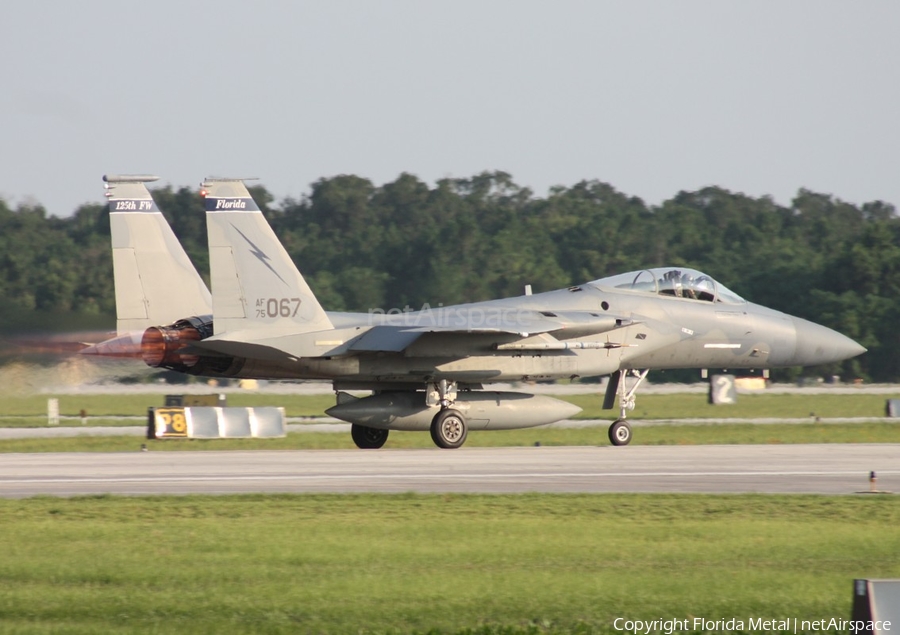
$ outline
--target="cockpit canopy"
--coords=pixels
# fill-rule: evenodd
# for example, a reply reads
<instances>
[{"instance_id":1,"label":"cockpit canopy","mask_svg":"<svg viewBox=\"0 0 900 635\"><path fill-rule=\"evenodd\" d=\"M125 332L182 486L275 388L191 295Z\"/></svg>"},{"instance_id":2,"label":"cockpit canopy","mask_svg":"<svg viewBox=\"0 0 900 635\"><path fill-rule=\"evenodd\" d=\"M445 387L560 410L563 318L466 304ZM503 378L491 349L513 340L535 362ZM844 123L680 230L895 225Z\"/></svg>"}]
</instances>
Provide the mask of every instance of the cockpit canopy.
<instances>
[{"instance_id":1,"label":"cockpit canopy","mask_svg":"<svg viewBox=\"0 0 900 635\"><path fill-rule=\"evenodd\" d=\"M596 280L590 284L602 287L629 290L710 302L720 302L732 304L746 303L744 299L707 275L693 269L677 267L679 268L659 268L630 272Z\"/></svg>"}]
</instances>

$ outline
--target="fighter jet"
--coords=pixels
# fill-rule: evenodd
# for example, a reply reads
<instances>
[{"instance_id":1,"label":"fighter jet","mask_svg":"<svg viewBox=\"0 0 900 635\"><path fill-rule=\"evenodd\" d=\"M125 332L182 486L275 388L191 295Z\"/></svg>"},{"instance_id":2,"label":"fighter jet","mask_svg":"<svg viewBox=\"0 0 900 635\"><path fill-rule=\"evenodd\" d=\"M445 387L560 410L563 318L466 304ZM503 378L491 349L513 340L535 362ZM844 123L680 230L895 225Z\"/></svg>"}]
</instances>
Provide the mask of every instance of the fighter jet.
<instances>
[{"instance_id":1,"label":"fighter jet","mask_svg":"<svg viewBox=\"0 0 900 635\"><path fill-rule=\"evenodd\" d=\"M633 439L626 413L634 407L637 388L650 370L684 368L763 369L824 364L851 358L866 350L854 341L826 327L748 302L709 276L685 267L650 268L577 284L564 289L482 302L410 311L373 309L365 313L328 312L322 307L250 195L242 178L207 178L203 183L210 255L211 309L200 278L155 215L152 245L146 243L148 231L137 240L138 215L150 213L142 177L105 177L112 190L110 213L118 217L112 248L125 251L114 259L119 328L141 325L140 355L149 366L209 377L331 380L337 401L326 414L351 423L351 435L358 448L382 448L391 430L428 430L438 448L459 448L470 431L532 427L571 417L581 409L547 396L484 389L492 383L609 376L604 402L605 409L619 408L619 417L607 431L612 445L625 446ZM347 391L371 391L369 396L355 397Z\"/></svg>"}]
</instances>

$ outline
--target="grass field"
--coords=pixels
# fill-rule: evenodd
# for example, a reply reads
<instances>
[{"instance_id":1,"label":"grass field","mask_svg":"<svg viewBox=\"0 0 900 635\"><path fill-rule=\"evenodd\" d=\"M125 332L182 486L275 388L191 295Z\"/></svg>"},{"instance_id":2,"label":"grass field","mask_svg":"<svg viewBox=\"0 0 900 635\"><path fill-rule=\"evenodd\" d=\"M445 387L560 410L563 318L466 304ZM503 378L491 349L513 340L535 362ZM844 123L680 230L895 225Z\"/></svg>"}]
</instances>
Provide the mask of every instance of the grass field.
<instances>
[{"instance_id":1,"label":"grass field","mask_svg":"<svg viewBox=\"0 0 900 635\"><path fill-rule=\"evenodd\" d=\"M629 416L636 419L703 418L727 418L872 417L884 416L886 396L877 394L821 395L795 394L741 394L736 405L728 406L708 405L705 394L681 393L665 395L657 394L639 395L636 409ZM164 405L162 395L125 394L121 395L63 395L59 397L60 414L75 417L83 410L90 416L113 420L120 416L145 416L148 407ZM272 394L247 392L228 394L229 406L283 406L288 417L310 417L323 416L324 410L335 404L333 395L306 395ZM21 396L0 396L0 426L13 427L46 425L47 395ZM564 395L558 397L582 407L584 411L575 418L587 419L616 419L619 410L601 410L602 395ZM81 425L79 420L68 420L66 424ZM137 426L142 424L138 421L130 421Z\"/></svg>"},{"instance_id":2,"label":"grass field","mask_svg":"<svg viewBox=\"0 0 900 635\"><path fill-rule=\"evenodd\" d=\"M895 497L564 495L475 496L359 495L351 496L284 496L100 498L0 500L0 633L161 633L611 633L614 617L642 618L849 617L854 577L900 577L900 501Z\"/></svg>"},{"instance_id":3,"label":"grass field","mask_svg":"<svg viewBox=\"0 0 900 635\"><path fill-rule=\"evenodd\" d=\"M61 415L75 417L83 410L90 416L114 419L119 416L135 416L146 417L148 407L163 406L164 396L155 394L126 394L118 395L94 394L90 395L62 395L58 396ZM283 406L288 417L322 417L325 409L335 405L334 395L290 395L247 392L228 394L228 405L241 407L250 406ZM47 399L53 395L4 396L0 396L0 426L46 425ZM72 425L81 425L79 420L67 422ZM36 420L32 422L20 417L32 417ZM177 389L173 389L173 394L177 394ZM120 423L116 425L128 425L128 423Z\"/></svg>"},{"instance_id":4,"label":"grass field","mask_svg":"<svg viewBox=\"0 0 900 635\"><path fill-rule=\"evenodd\" d=\"M634 428L634 445L763 444L820 443L900 443L900 423L826 424L768 424L764 425L742 424L658 426ZM0 440L0 452L112 452L135 451L144 443L153 451L235 450L265 449L270 450L331 449L355 449L349 433L292 433L282 439L178 440L149 441L140 437L92 437L12 439ZM538 428L504 431L470 431L466 447L530 446L537 443L548 446L609 445L605 426L576 429L554 429ZM434 448L429 433L392 431L385 448Z\"/></svg>"}]
</instances>

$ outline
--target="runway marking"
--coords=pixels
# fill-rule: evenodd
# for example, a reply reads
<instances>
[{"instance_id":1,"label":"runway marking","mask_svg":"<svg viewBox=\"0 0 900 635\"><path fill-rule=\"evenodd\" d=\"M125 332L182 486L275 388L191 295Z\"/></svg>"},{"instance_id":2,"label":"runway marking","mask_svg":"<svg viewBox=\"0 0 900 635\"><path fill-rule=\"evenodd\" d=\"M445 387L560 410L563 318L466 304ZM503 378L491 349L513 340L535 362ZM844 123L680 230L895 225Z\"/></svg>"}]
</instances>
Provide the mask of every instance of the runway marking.
<instances>
[{"instance_id":1,"label":"runway marking","mask_svg":"<svg viewBox=\"0 0 900 635\"><path fill-rule=\"evenodd\" d=\"M608 478L687 477L726 477L735 476L748 477L821 476L835 477L844 476L857 476L868 473L860 470L846 470L844 471L777 471L747 472L587 472L556 473L490 473L414 474L337 474L333 475L323 474L301 475L183 476L113 477L0 479L0 485L48 484L155 483L204 482L260 481L299 480L407 480L422 479L443 480L449 477L456 479L565 478ZM879 470L878 475L895 475L900 474L899 470Z\"/></svg>"}]
</instances>

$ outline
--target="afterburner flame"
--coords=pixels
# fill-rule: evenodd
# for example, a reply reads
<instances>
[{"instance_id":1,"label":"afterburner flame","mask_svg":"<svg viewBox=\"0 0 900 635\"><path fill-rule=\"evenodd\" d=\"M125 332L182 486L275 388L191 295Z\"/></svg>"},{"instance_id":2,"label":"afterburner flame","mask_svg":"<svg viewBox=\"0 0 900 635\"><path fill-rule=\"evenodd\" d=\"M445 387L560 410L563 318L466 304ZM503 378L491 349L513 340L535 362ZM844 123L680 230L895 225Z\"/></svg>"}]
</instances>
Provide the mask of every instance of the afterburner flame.
<instances>
[{"instance_id":1,"label":"afterburner flame","mask_svg":"<svg viewBox=\"0 0 900 635\"><path fill-rule=\"evenodd\" d=\"M184 355L179 352L194 341L199 341L203 338L198 330L192 326L185 325L183 326L159 327L150 327L144 332L141 342L141 357L146 364L152 367L158 367L176 365L192 367L198 363L199 357L195 355Z\"/></svg>"}]
</instances>

